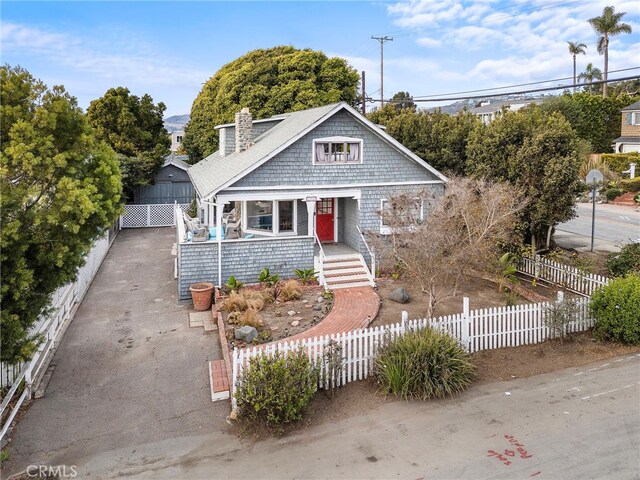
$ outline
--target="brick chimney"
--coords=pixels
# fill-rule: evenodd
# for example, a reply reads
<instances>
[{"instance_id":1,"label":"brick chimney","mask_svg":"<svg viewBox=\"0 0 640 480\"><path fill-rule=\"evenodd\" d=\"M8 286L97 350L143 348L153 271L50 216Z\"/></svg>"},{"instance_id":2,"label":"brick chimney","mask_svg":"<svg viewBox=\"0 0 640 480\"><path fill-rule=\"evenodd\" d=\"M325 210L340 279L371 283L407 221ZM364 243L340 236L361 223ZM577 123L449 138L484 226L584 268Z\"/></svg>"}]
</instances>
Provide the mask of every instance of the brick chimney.
<instances>
[{"instance_id":1,"label":"brick chimney","mask_svg":"<svg viewBox=\"0 0 640 480\"><path fill-rule=\"evenodd\" d=\"M235 114L235 136L236 152L240 152L246 150L251 146L252 136L252 116L248 108L244 107L240 112Z\"/></svg>"}]
</instances>

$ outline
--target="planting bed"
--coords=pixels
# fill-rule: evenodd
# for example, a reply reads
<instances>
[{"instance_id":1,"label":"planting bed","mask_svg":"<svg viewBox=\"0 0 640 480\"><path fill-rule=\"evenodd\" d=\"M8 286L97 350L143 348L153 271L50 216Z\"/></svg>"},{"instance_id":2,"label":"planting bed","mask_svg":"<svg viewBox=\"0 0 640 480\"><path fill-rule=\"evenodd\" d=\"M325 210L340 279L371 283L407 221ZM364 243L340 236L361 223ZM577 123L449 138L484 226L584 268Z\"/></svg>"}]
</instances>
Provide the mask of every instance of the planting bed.
<instances>
[{"instance_id":1,"label":"planting bed","mask_svg":"<svg viewBox=\"0 0 640 480\"><path fill-rule=\"evenodd\" d=\"M273 302L266 302L263 307L258 313L263 326L257 326L258 338L251 344L258 344L281 340L305 331L323 320L331 310L333 303L332 295L323 295L325 289L317 285L301 285L302 293L300 299L285 301L277 300ZM234 339L234 329L242 326L229 320L229 312L223 308L222 313L228 340L231 346L244 347L247 343ZM257 286L250 286L241 288L240 293L246 296L267 291L269 287Z\"/></svg>"}]
</instances>

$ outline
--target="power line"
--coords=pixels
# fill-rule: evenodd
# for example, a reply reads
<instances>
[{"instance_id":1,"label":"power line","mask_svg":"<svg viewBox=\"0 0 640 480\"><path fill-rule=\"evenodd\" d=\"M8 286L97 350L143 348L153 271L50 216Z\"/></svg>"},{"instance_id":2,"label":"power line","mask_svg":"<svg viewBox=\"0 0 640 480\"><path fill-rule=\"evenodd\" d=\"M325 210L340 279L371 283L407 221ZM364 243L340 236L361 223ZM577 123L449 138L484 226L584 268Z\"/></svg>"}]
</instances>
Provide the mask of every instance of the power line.
<instances>
[{"instance_id":1,"label":"power line","mask_svg":"<svg viewBox=\"0 0 640 480\"><path fill-rule=\"evenodd\" d=\"M560 78L526 83L507 85L508 86L494 87L490 88L444 93L428 95L413 96L414 100L424 98L432 98L437 96L458 95L469 93L475 93L492 91L523 86L527 86L567 80L572 80L574 77L564 77ZM640 69L640 66L639 66L609 71L609 73L617 73L627 71Z\"/></svg>"},{"instance_id":2,"label":"power line","mask_svg":"<svg viewBox=\"0 0 640 480\"><path fill-rule=\"evenodd\" d=\"M473 100L489 98L493 96L521 95L524 94L560 90L571 88L573 84L569 85L560 85L553 87L549 87L534 89L499 93L495 95L467 96L440 98L413 98L413 102L436 102L445 101L468 100ZM640 79L640 75L625 77L620 78L596 81L574 85L577 87L586 87L622 81ZM389 103L396 103L407 100L385 100ZM379 100L371 100L376 102Z\"/></svg>"}]
</instances>

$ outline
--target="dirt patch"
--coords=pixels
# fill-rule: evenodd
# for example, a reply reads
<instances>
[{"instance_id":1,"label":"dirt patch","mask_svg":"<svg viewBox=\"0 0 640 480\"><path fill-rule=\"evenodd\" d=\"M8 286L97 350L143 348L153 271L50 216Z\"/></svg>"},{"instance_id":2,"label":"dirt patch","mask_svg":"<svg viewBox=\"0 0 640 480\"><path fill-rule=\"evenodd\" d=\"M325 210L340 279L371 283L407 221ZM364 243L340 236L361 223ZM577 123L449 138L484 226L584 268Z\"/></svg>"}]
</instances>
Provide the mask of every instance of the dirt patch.
<instances>
[{"instance_id":1,"label":"dirt patch","mask_svg":"<svg viewBox=\"0 0 640 480\"><path fill-rule=\"evenodd\" d=\"M595 340L591 332L583 332L575 335L573 340L565 340L563 344L558 340L551 340L539 344L516 347L482 351L472 355L472 361L477 367L477 374L476 383L483 383L527 377L566 368L576 367L617 356L633 353L640 351L639 347L610 342L600 342Z\"/></svg>"},{"instance_id":2,"label":"dirt patch","mask_svg":"<svg viewBox=\"0 0 640 480\"><path fill-rule=\"evenodd\" d=\"M259 314L264 326L257 327L258 333L256 344L280 340L304 332L323 320L331 310L333 303L333 296L323 295L324 289L318 285L303 285L302 290L302 295L300 299L287 301L276 300L275 302L265 304ZM223 310L222 315L230 345L241 348L247 345L243 342L236 341L233 336L235 330L239 325L229 323L229 313ZM268 288L260 286L244 287L241 291L248 295L252 292L264 292Z\"/></svg>"},{"instance_id":3,"label":"dirt patch","mask_svg":"<svg viewBox=\"0 0 640 480\"><path fill-rule=\"evenodd\" d=\"M409 319L426 318L428 299L426 294L422 293L419 287L401 279L382 278L377 280L378 284L377 292L381 299L380 311L371 326L386 325L400 322L402 313L405 309L409 314ZM502 306L507 305L507 297L505 293L499 292L496 284L483 279L465 279L461 284L456 297L445 300L436 307L435 316L455 314L462 312L462 297L466 296L470 298L470 309L475 309ZM408 303L402 304L387 299L389 295L396 287L402 287L409 293L410 299ZM516 295L513 299L518 303L527 303L525 299Z\"/></svg>"}]
</instances>

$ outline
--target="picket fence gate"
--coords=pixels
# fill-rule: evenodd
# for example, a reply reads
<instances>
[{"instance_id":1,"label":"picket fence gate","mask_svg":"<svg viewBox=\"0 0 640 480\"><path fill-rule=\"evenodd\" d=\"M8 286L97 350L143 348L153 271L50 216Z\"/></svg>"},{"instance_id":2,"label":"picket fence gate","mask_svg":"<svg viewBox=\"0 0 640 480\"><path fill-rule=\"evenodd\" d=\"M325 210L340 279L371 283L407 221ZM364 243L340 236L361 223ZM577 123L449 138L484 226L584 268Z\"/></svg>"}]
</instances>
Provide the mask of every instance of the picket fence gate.
<instances>
[{"instance_id":1,"label":"picket fence gate","mask_svg":"<svg viewBox=\"0 0 640 480\"><path fill-rule=\"evenodd\" d=\"M350 382L365 379L372 374L378 349L384 346L385 342L411 331L430 327L449 333L470 353L485 350L539 343L556 336L556 332L547 325L547 316L554 303L546 302L485 309L469 310L468 298L464 298L463 313L434 318L409 320L405 311L400 323L293 341L287 341L249 348L232 350L232 394L241 378L243 370L249 365L251 359L263 355L273 356L276 351L285 353L302 348L310 360L321 363L319 387L325 389L344 385ZM574 300L576 307L576 318L567 325L567 332L572 333L586 330L594 326L594 320L589 313L589 298L579 298ZM333 369L325 354L331 350L339 353L342 360L340 369ZM235 408L235 399L232 395L232 403ZM560 294L558 302L563 301Z\"/></svg>"},{"instance_id":2,"label":"picket fence gate","mask_svg":"<svg viewBox=\"0 0 640 480\"><path fill-rule=\"evenodd\" d=\"M177 205L185 213L188 209L190 204L130 204L124 206L124 211L120 219L120 228L127 228L156 227L174 226L174 206Z\"/></svg>"},{"instance_id":3,"label":"picket fence gate","mask_svg":"<svg viewBox=\"0 0 640 480\"><path fill-rule=\"evenodd\" d=\"M535 258L525 257L521 259L518 267L518 271L524 274L535 278L539 278L547 282L563 287L576 293L590 297L597 288L608 284L609 280L607 277L599 275L586 273L576 268L536 255Z\"/></svg>"}]
</instances>

